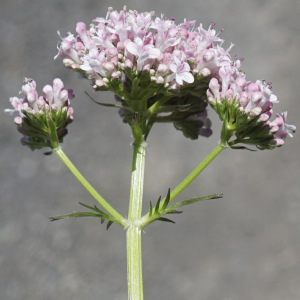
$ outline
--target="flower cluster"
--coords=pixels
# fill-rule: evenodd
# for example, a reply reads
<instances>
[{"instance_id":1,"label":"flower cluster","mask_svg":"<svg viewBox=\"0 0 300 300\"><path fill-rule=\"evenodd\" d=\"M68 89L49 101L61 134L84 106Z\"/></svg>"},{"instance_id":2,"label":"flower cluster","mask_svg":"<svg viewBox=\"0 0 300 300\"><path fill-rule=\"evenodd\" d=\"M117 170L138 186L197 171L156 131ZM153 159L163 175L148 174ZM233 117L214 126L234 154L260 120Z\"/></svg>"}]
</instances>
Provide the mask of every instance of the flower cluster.
<instances>
[{"instance_id":1,"label":"flower cluster","mask_svg":"<svg viewBox=\"0 0 300 300\"><path fill-rule=\"evenodd\" d=\"M147 109L154 98L157 102L162 97L170 97L160 106L174 104L174 97L179 98L186 95L195 96L203 101L210 77L218 73L221 67L231 68L236 73L240 65L240 60L232 62L228 52L231 47L225 51L220 45L223 41L218 35L213 27L214 23L206 30L200 25L196 26L195 21L185 21L179 25L175 24L174 19L169 20L163 16L158 17L152 12L139 13L131 10L127 11L125 6L119 13L109 8L106 18L96 18L87 30L85 23L79 22L76 27L77 36L70 34L62 40L58 47L59 51L55 58L59 56L64 58L63 62L65 66L79 72L84 77L92 81L95 90L109 90L115 93L132 108L132 100L147 101ZM199 115L205 113L205 109L184 115L187 119L181 122L196 120ZM198 134L202 135L202 130L198 130ZM207 131L203 134L208 137ZM198 125L203 124L202 120Z\"/></svg>"},{"instance_id":2,"label":"flower cluster","mask_svg":"<svg viewBox=\"0 0 300 300\"><path fill-rule=\"evenodd\" d=\"M132 117L137 114L149 120L150 125L156 122L173 122L176 129L182 130L185 136L195 139L200 135L209 136L211 132L204 101L208 101L225 123L223 136L230 147L238 143L254 144L261 149L270 149L283 145L285 137L295 131L295 126L286 124L286 112L282 116L278 115L272 123L270 120L273 104L277 102L277 97L271 92L271 84L264 81L247 82L241 68L242 58L231 59L229 52L233 45L226 50L221 47L223 42L214 28L215 22L206 31L201 24L197 26L194 21L185 21L177 26L173 19L155 16L153 12L139 13L125 8L119 12L109 8L106 18L96 18L87 30L85 23L79 22L76 27L77 37L70 33L58 46L59 51L56 57L60 55L64 58L64 65L80 73L84 77L92 81L94 90L109 90L115 93L122 104L121 114L127 123L132 124ZM237 139L233 141L229 139L235 135ZM149 132L142 132L146 137ZM161 117L158 113L165 113Z\"/></svg>"},{"instance_id":3,"label":"flower cluster","mask_svg":"<svg viewBox=\"0 0 300 300\"><path fill-rule=\"evenodd\" d=\"M273 122L269 120L273 113L273 104L278 102L276 97L271 90L271 82L266 83L265 81L247 82L244 74L232 74L231 71L225 68L225 70L220 69L218 78L212 78L209 84L209 88L207 91L208 101L211 105L225 122L224 127L225 132L223 134L227 135L226 140L227 143L233 134L237 138L229 145L233 145L239 143L255 145L260 149L272 149L277 146L282 146L287 135L292 137L292 133L295 132L296 126L286 124L287 111L280 116L279 113Z\"/></svg>"},{"instance_id":4,"label":"flower cluster","mask_svg":"<svg viewBox=\"0 0 300 300\"><path fill-rule=\"evenodd\" d=\"M17 115L14 119L14 121L17 126L18 131L24 135L21 141L22 144L28 146L33 150L45 147L56 148L58 147L58 143L62 142L64 137L67 133L67 125L73 121L73 110L70 106L70 99L74 98L73 91L64 89L63 82L58 78L54 79L53 86L48 85L44 86L43 90L44 96L39 97L36 88L36 82L33 80L28 78L24 78L24 83L22 87L22 91L25 95L24 98L12 97L11 96L10 101L14 109L6 109L5 112L10 115Z\"/></svg>"},{"instance_id":5,"label":"flower cluster","mask_svg":"<svg viewBox=\"0 0 300 300\"><path fill-rule=\"evenodd\" d=\"M65 66L80 72L87 78L93 81L95 89L109 87L113 81L120 80L122 72L131 77L129 73L133 71L135 76L141 73L147 74L150 80L158 86L162 85L169 90L179 90L184 85L193 83L201 77L206 77L217 72L221 66L225 66L236 69L238 66L232 64L228 52L214 43L223 41L213 28L214 22L207 30L203 29L202 24L196 27L195 21L189 21L176 25L173 19L169 20L164 17L159 18L148 12L140 13L131 10L127 12L126 7L119 13L109 8L106 18L96 18L88 30L83 22L77 23L76 30L77 34L76 38L71 34L60 42L58 55L62 56Z\"/></svg>"}]
</instances>

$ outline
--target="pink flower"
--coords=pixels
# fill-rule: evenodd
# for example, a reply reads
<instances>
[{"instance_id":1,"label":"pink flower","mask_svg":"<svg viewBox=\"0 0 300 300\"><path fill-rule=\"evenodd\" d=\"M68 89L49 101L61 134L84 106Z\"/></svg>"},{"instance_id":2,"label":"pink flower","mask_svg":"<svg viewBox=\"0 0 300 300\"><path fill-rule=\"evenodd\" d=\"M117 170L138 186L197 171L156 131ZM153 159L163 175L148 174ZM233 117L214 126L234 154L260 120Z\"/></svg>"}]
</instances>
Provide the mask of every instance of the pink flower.
<instances>
[{"instance_id":1,"label":"pink flower","mask_svg":"<svg viewBox=\"0 0 300 300\"><path fill-rule=\"evenodd\" d=\"M287 124L286 122L287 116L287 112L283 112L282 114L282 118L279 114L276 114L276 116L275 120L271 123L270 122L270 127L278 126L278 131L276 132L274 136L277 138L284 140L287 136L288 135L293 138L293 134L296 130L296 126Z\"/></svg>"},{"instance_id":2,"label":"pink flower","mask_svg":"<svg viewBox=\"0 0 300 300\"><path fill-rule=\"evenodd\" d=\"M143 41L139 38L136 38L134 44L133 42L129 42L126 46L126 50L137 57L138 57L137 62L137 70L139 71L143 68L144 63L148 58L153 59L157 58L160 54L160 50L156 48L155 49L153 44L144 45Z\"/></svg>"},{"instance_id":3,"label":"pink flower","mask_svg":"<svg viewBox=\"0 0 300 300\"><path fill-rule=\"evenodd\" d=\"M169 82L174 80L175 78L176 80L176 81L179 85L183 85L183 81L187 83L193 83L194 81L194 77L190 72L190 67L188 63L184 62L183 63L175 56L172 58L174 59L174 63L171 63L169 67L170 69L173 73L166 78L166 82Z\"/></svg>"}]
</instances>

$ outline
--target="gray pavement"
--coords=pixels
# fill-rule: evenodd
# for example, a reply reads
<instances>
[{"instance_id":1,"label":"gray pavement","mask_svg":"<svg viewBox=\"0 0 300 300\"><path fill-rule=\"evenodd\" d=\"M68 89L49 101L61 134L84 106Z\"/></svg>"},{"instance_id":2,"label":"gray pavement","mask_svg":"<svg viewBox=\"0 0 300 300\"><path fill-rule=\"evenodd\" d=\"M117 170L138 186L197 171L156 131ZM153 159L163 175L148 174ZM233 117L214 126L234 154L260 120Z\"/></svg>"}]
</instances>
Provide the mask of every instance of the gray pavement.
<instances>
[{"instance_id":1,"label":"gray pavement","mask_svg":"<svg viewBox=\"0 0 300 300\"><path fill-rule=\"evenodd\" d=\"M115 109L96 106L83 92L93 93L88 81L78 79L76 74L64 68L60 59L52 61L56 53L57 29L65 36L68 31L75 33L76 22L82 21L88 24L97 16L105 17L108 5L120 11L125 3L131 9L164 13L180 22L185 18L203 23L206 29L213 20L218 28L225 28L223 35L228 46L232 42L236 45L230 54L245 58L243 68L249 80L264 79L273 82L273 90L281 102L276 106L278 112L288 110L288 122L300 128L299 119L300 111L299 56L300 0L249 1L227 0L196 1L192 0L138 1L74 1L0 0L1 67L0 86L1 93L0 112L9 107L9 96L17 96L24 76L35 78L40 89L59 76L68 88L73 88L76 97L73 101L75 122L69 126L69 134L65 139L64 150L78 168L104 197L123 214L127 215L132 150L130 128L122 123ZM173 217L177 225L156 222L147 227L143 236L143 262L145 299L183 300L298 300L300 296L300 179L299 133L280 149L256 152L225 150L177 200L221 192L225 193L223 199L196 204L185 209L183 214ZM92 197L80 186L56 156L46 157L39 151L32 152L19 144L20 135L16 130L12 118L1 113L0 122L0 298L4 300L105 299L127 299L125 237L124 230L114 224L108 232L94 219L68 220L50 223L47 216L79 211L78 201L94 204ZM150 135L146 163L144 209L145 213L150 200L155 201L159 195L165 195L169 187L174 188L218 143L220 122L210 109L214 133L209 139L201 138L196 141L187 140L170 125L155 125ZM93 96L100 101L113 101L112 94L99 92Z\"/></svg>"}]
</instances>

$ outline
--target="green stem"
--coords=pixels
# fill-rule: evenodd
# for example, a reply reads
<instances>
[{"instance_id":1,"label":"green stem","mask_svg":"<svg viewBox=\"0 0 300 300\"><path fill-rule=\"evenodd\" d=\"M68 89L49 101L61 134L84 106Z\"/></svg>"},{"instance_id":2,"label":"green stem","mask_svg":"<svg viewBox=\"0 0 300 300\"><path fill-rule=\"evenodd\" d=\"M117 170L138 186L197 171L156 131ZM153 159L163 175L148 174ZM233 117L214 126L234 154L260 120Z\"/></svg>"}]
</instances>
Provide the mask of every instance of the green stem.
<instances>
[{"instance_id":1,"label":"green stem","mask_svg":"<svg viewBox=\"0 0 300 300\"><path fill-rule=\"evenodd\" d=\"M115 222L124 227L125 221L124 217L120 214L102 198L102 197L89 183L82 175L73 164L66 155L61 148L58 148L54 149L55 152L61 159L69 169L71 172L77 179L85 188L95 199L116 221Z\"/></svg>"},{"instance_id":2,"label":"green stem","mask_svg":"<svg viewBox=\"0 0 300 300\"><path fill-rule=\"evenodd\" d=\"M198 175L204 170L219 153L226 147L220 144L200 163L175 189L171 191L170 196L170 202L182 192ZM164 198L161 202L163 203Z\"/></svg>"},{"instance_id":3,"label":"green stem","mask_svg":"<svg viewBox=\"0 0 300 300\"><path fill-rule=\"evenodd\" d=\"M126 229L127 251L127 271L128 293L128 300L143 300L143 290L142 267L141 238L141 229L139 223L139 219L141 218L142 202L143 194L144 174L145 160L146 144L143 140L138 142L137 139L134 144L134 148L132 168L131 184L129 204L128 221L128 226Z\"/></svg>"},{"instance_id":4,"label":"green stem","mask_svg":"<svg viewBox=\"0 0 300 300\"><path fill-rule=\"evenodd\" d=\"M141 217L142 201L143 194L144 174L145 161L146 143L142 141L135 141L134 145L134 149L132 167L131 184L129 204L128 220L133 221L137 220Z\"/></svg>"},{"instance_id":5,"label":"green stem","mask_svg":"<svg viewBox=\"0 0 300 300\"><path fill-rule=\"evenodd\" d=\"M132 225L126 230L127 254L127 272L128 294L128 300L143 300L143 288L142 267L142 263L141 240L141 229L136 226Z\"/></svg>"},{"instance_id":6,"label":"green stem","mask_svg":"<svg viewBox=\"0 0 300 300\"><path fill-rule=\"evenodd\" d=\"M173 97L171 96L164 96L157 101L150 107L148 108L146 112L146 116L147 118L151 116L152 114L156 113L156 112L159 108L161 106L165 103L171 98Z\"/></svg>"}]
</instances>

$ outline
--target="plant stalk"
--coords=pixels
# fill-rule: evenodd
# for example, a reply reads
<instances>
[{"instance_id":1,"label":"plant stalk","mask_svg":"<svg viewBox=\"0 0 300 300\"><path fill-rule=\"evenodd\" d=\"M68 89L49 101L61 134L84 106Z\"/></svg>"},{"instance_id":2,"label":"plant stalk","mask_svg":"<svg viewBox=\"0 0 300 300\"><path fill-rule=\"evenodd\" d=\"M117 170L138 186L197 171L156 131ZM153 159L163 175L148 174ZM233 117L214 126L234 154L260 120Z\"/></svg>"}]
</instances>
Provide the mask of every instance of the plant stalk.
<instances>
[{"instance_id":1,"label":"plant stalk","mask_svg":"<svg viewBox=\"0 0 300 300\"><path fill-rule=\"evenodd\" d=\"M128 221L128 226L126 229L127 255L127 271L128 293L128 300L143 300L143 290L142 267L141 237L141 229L138 222L141 217L142 203L143 194L144 174L145 161L146 143L143 141L136 140L134 144L134 148L132 168L131 184L129 204Z\"/></svg>"}]
</instances>

